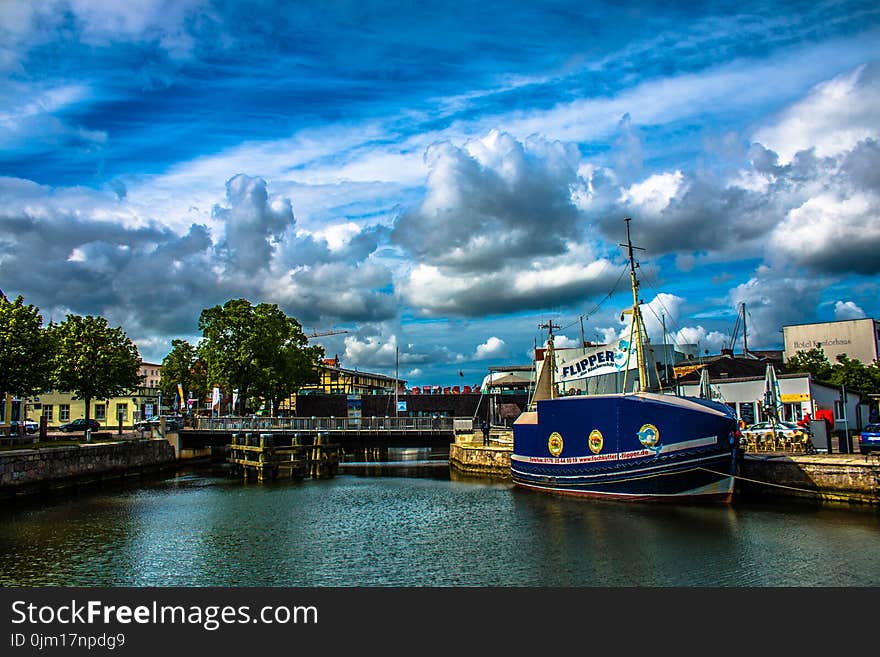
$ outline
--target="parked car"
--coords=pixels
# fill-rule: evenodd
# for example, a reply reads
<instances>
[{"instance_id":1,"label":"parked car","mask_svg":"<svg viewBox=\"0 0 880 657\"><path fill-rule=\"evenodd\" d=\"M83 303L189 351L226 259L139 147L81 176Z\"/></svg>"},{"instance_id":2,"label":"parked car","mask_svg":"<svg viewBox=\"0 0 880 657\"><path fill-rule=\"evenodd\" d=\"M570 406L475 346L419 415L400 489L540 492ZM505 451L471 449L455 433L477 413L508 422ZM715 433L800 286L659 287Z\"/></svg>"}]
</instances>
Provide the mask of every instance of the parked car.
<instances>
[{"instance_id":1,"label":"parked car","mask_svg":"<svg viewBox=\"0 0 880 657\"><path fill-rule=\"evenodd\" d=\"M152 417L141 420L135 423L134 426L135 430L147 431L153 428L159 428L162 416L152 416ZM165 427L166 431L177 432L182 424L181 419L175 416L164 416L165 420Z\"/></svg>"},{"instance_id":2,"label":"parked car","mask_svg":"<svg viewBox=\"0 0 880 657\"><path fill-rule=\"evenodd\" d=\"M85 418L77 418L77 419L59 426L59 430L63 432L82 432L86 431L87 427ZM88 428L94 431L100 429L100 423L91 417L88 422Z\"/></svg>"},{"instance_id":3,"label":"parked car","mask_svg":"<svg viewBox=\"0 0 880 657\"><path fill-rule=\"evenodd\" d=\"M10 424L12 434L19 434L22 426L27 434L35 434L39 427L37 422L28 419L22 422L16 421L12 421Z\"/></svg>"},{"instance_id":4,"label":"parked car","mask_svg":"<svg viewBox=\"0 0 880 657\"><path fill-rule=\"evenodd\" d=\"M880 450L880 423L873 423L865 426L860 434L859 441L859 446L861 454L865 455L872 451Z\"/></svg>"}]
</instances>

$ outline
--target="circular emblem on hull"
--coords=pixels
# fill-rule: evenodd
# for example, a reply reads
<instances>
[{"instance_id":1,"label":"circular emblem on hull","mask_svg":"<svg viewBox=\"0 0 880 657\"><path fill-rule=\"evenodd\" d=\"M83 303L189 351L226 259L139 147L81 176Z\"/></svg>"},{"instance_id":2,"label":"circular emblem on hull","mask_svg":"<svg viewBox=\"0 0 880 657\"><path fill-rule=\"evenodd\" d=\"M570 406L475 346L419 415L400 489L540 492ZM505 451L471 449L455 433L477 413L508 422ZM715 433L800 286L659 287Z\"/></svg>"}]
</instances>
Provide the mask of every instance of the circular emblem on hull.
<instances>
[{"instance_id":1,"label":"circular emblem on hull","mask_svg":"<svg viewBox=\"0 0 880 657\"><path fill-rule=\"evenodd\" d=\"M552 456L558 456L562 453L563 449L563 440L561 435L557 432L553 432L550 436L548 442L548 449Z\"/></svg>"},{"instance_id":2,"label":"circular emblem on hull","mask_svg":"<svg viewBox=\"0 0 880 657\"><path fill-rule=\"evenodd\" d=\"M659 431L653 424L643 424L637 435L641 444L647 448L655 448L660 442L660 436Z\"/></svg>"},{"instance_id":3,"label":"circular emblem on hull","mask_svg":"<svg viewBox=\"0 0 880 657\"><path fill-rule=\"evenodd\" d=\"M601 433L598 429L594 429L589 435L588 442L588 447L594 454L598 454L602 449L604 442L603 437Z\"/></svg>"}]
</instances>

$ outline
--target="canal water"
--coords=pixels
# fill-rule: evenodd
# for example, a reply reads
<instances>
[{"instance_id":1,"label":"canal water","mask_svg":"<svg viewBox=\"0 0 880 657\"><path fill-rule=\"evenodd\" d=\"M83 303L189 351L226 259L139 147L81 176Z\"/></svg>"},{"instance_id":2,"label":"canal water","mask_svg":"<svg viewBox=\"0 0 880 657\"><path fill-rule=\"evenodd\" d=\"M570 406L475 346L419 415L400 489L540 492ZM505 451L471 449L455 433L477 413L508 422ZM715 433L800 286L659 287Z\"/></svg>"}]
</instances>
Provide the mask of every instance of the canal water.
<instances>
[{"instance_id":1,"label":"canal water","mask_svg":"<svg viewBox=\"0 0 880 657\"><path fill-rule=\"evenodd\" d=\"M20 503L0 509L0 583L4 586L96 586L461 587L465 586L648 587L880 586L880 515L871 510L764 501L738 502L729 507L664 506L578 500L519 490L504 482L451 474L445 450L390 450L384 461L347 460L333 480L280 481L269 484L246 483L228 476L222 469L197 469L127 487L84 491Z\"/></svg>"}]
</instances>

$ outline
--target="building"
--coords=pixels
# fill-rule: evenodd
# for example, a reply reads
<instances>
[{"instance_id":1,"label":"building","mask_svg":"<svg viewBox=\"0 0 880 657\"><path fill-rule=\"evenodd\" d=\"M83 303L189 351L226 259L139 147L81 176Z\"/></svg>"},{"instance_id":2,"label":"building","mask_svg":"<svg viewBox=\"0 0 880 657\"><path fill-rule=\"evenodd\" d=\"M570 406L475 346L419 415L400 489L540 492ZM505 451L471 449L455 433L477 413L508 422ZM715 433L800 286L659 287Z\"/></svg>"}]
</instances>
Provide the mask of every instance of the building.
<instances>
[{"instance_id":1,"label":"building","mask_svg":"<svg viewBox=\"0 0 880 657\"><path fill-rule=\"evenodd\" d=\"M146 387L155 388L159 386L161 375L161 364L142 362L139 372L141 379Z\"/></svg>"},{"instance_id":2,"label":"building","mask_svg":"<svg viewBox=\"0 0 880 657\"><path fill-rule=\"evenodd\" d=\"M320 365L319 380L317 384L305 386L296 394L292 395L288 400L281 403L278 412L285 414L297 414L298 410L301 405L297 400L307 396L316 395L344 395L354 399L366 395L393 395L396 387L399 393L406 388L406 381L385 375L344 368L340 366L338 356L331 359L324 359Z\"/></svg>"},{"instance_id":3,"label":"building","mask_svg":"<svg viewBox=\"0 0 880 657\"><path fill-rule=\"evenodd\" d=\"M784 356L786 362L799 351L806 351L816 348L820 348L832 364L836 364L838 355L845 354L850 358L860 361L866 365L870 365L880 357L880 322L871 318L783 326Z\"/></svg>"},{"instance_id":4,"label":"building","mask_svg":"<svg viewBox=\"0 0 880 657\"><path fill-rule=\"evenodd\" d=\"M124 428L130 428L137 421L158 414L159 393L158 388L161 369L161 364L142 362L139 372L144 385L127 394L105 399L92 399L90 407L90 417L98 421L102 428L118 429L120 417ZM53 428L75 419L85 417L85 401L77 398L72 392L49 390L34 396L22 399L10 398L11 420L15 421L24 418L40 422L40 418L45 416L48 428ZM162 402L163 409L168 411L168 403Z\"/></svg>"},{"instance_id":5,"label":"building","mask_svg":"<svg viewBox=\"0 0 880 657\"><path fill-rule=\"evenodd\" d=\"M98 421L102 428L117 429L121 418L123 428L131 428L134 423L140 420L157 414L158 389L153 387L140 387L130 393L107 399L92 399L90 405L90 416ZM85 417L85 400L76 398L73 393L50 390L30 398L26 406L27 417L38 422L42 416L46 417L47 427L52 428L73 420Z\"/></svg>"},{"instance_id":6,"label":"building","mask_svg":"<svg viewBox=\"0 0 880 657\"><path fill-rule=\"evenodd\" d=\"M701 368L685 373L678 381L678 389L681 394L689 396L700 396L702 371L705 370L710 390L710 398L727 403L747 425L766 420L763 410L766 370L768 362L776 368L779 387L779 400L782 405L780 419L793 422L803 419L808 412L812 418L827 416L832 418L833 430L859 430L870 421L871 404L867 396L848 391L844 401L840 387L816 381L808 373L786 372L781 363L724 355L705 359Z\"/></svg>"}]
</instances>

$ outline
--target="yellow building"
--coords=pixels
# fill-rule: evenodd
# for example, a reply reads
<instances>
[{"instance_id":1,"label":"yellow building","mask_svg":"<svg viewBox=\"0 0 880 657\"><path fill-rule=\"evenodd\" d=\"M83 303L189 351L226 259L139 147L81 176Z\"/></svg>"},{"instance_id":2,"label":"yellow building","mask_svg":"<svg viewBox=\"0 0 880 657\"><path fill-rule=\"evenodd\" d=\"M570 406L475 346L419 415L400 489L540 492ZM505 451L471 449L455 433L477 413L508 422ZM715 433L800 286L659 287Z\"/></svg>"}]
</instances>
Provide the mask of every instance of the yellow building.
<instances>
[{"instance_id":1,"label":"yellow building","mask_svg":"<svg viewBox=\"0 0 880 657\"><path fill-rule=\"evenodd\" d=\"M399 389L405 388L406 381L383 375L348 369L340 367L338 358L323 360L320 375L320 382L316 385L303 388L299 394L321 393L330 394L394 394L395 380Z\"/></svg>"},{"instance_id":2,"label":"yellow building","mask_svg":"<svg viewBox=\"0 0 880 657\"><path fill-rule=\"evenodd\" d=\"M384 375L343 368L339 366L338 358L324 360L321 366L319 383L304 387L299 391L299 395L318 394L339 394L354 395L393 394L395 389L395 382L400 390L405 389L407 381ZM290 399L281 404L280 412L296 412L296 395L291 395Z\"/></svg>"},{"instance_id":3,"label":"yellow building","mask_svg":"<svg viewBox=\"0 0 880 657\"><path fill-rule=\"evenodd\" d=\"M158 389L153 387L140 387L129 394L106 399L92 399L90 407L90 416L98 421L102 428L114 429L118 428L121 416L123 428L130 428L139 420L156 414ZM51 429L73 420L85 417L85 402L81 399L76 399L71 392L49 391L33 397L27 401L26 414L29 419L39 422L42 415L46 417L47 426Z\"/></svg>"}]
</instances>

